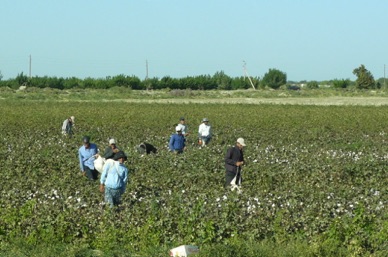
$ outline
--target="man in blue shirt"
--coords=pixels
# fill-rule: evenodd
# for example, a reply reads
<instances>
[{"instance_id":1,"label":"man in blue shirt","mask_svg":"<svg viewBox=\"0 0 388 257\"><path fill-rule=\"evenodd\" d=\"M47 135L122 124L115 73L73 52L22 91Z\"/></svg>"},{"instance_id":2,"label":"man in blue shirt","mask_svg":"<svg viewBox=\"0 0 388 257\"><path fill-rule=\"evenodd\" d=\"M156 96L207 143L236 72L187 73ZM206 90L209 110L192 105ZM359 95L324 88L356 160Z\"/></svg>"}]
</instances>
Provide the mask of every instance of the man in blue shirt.
<instances>
[{"instance_id":1,"label":"man in blue shirt","mask_svg":"<svg viewBox=\"0 0 388 257\"><path fill-rule=\"evenodd\" d=\"M169 144L169 149L176 154L181 153L186 149L185 144L185 138L182 133L182 130L180 126L176 126L176 134L173 134L170 139Z\"/></svg>"},{"instance_id":2,"label":"man in blue shirt","mask_svg":"<svg viewBox=\"0 0 388 257\"><path fill-rule=\"evenodd\" d=\"M119 151L114 156L113 160L108 160L105 165L100 179L100 192L105 192L105 202L109 203L111 207L118 205L120 202L122 194L125 192L126 186L128 179L128 170L124 163L127 159L127 157L123 151Z\"/></svg>"},{"instance_id":3,"label":"man in blue shirt","mask_svg":"<svg viewBox=\"0 0 388 257\"><path fill-rule=\"evenodd\" d=\"M90 143L90 137L88 136L84 136L82 140L83 140L83 146L80 147L78 151L80 166L81 171L88 179L92 180L96 180L98 172L95 169L94 165L94 161L98 156L98 149L96 144Z\"/></svg>"}]
</instances>

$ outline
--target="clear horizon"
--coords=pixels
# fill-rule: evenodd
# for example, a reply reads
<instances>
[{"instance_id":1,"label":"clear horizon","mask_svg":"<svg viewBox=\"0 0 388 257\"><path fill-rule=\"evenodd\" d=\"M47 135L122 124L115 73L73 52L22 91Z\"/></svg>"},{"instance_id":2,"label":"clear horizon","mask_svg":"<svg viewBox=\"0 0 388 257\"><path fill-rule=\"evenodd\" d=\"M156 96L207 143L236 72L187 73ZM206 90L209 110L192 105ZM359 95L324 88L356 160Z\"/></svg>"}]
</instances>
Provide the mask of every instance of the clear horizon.
<instances>
[{"instance_id":1,"label":"clear horizon","mask_svg":"<svg viewBox=\"0 0 388 257\"><path fill-rule=\"evenodd\" d=\"M249 76L262 78L267 71L273 68L286 72L288 81L345 79L356 80L352 71L363 63L376 79L384 77L388 50L383 42L387 41L385 12L388 8L388 2L373 0L322 0L310 1L306 0L290 1L285 0L263 1L245 0L235 1L207 0L189 1L167 0L131 0L95 1L3 0L0 9L0 27L2 35L0 51L0 70L4 80L15 77L22 72L29 76L30 58L31 54L31 76L101 78L123 74L144 79L147 74L146 61L148 65L148 78L168 76L178 78L190 76L209 75L222 71L232 77L244 76L244 62Z\"/></svg>"}]
</instances>

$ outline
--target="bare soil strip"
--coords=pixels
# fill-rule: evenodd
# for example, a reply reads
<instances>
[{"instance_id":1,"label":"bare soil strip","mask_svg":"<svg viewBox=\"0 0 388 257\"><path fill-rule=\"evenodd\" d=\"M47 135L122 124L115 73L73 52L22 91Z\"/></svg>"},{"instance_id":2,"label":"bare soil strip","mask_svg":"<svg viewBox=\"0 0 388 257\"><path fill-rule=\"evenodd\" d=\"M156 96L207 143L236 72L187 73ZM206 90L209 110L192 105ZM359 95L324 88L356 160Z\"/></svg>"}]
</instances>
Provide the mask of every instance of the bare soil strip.
<instances>
[{"instance_id":1,"label":"bare soil strip","mask_svg":"<svg viewBox=\"0 0 388 257\"><path fill-rule=\"evenodd\" d=\"M382 97L327 97L323 98L235 98L191 99L127 99L113 100L116 101L121 101L135 103L163 103L186 104L196 103L201 104L211 103L218 104L273 104L296 105L323 105L328 106L332 105L336 106L347 105L372 106L383 106L388 105L388 98Z\"/></svg>"}]
</instances>

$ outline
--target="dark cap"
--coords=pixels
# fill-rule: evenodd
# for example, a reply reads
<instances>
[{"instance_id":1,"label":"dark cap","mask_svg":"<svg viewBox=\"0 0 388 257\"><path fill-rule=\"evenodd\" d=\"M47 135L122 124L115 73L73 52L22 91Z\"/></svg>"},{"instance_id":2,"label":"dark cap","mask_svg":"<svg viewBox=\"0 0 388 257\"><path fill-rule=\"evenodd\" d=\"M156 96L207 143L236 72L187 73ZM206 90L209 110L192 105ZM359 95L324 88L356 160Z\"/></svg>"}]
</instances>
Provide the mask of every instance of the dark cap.
<instances>
[{"instance_id":1,"label":"dark cap","mask_svg":"<svg viewBox=\"0 0 388 257\"><path fill-rule=\"evenodd\" d=\"M185 118L184 117L180 117L180 120L185 120Z\"/></svg>"},{"instance_id":2,"label":"dark cap","mask_svg":"<svg viewBox=\"0 0 388 257\"><path fill-rule=\"evenodd\" d=\"M119 160L117 159L124 158L126 161L127 159L127 157L123 151L120 151L116 153L113 158L115 160Z\"/></svg>"},{"instance_id":3,"label":"dark cap","mask_svg":"<svg viewBox=\"0 0 388 257\"><path fill-rule=\"evenodd\" d=\"M90 137L88 136L84 136L82 139L83 143L89 143L90 141Z\"/></svg>"}]
</instances>

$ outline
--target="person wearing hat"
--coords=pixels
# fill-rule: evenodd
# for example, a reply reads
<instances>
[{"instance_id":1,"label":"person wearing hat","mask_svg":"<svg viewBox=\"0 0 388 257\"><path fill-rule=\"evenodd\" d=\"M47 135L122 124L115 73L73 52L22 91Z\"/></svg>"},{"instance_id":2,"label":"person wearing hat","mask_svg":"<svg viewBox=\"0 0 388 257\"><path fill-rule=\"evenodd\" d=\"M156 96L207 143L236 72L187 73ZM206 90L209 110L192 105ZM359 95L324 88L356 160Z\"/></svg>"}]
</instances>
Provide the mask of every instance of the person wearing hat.
<instances>
[{"instance_id":1,"label":"person wearing hat","mask_svg":"<svg viewBox=\"0 0 388 257\"><path fill-rule=\"evenodd\" d=\"M179 123L176 125L179 126L181 128L182 134L182 135L186 137L187 136L189 135L188 130L188 126L186 125L185 118L183 117L181 117Z\"/></svg>"},{"instance_id":2,"label":"person wearing hat","mask_svg":"<svg viewBox=\"0 0 388 257\"><path fill-rule=\"evenodd\" d=\"M103 170L100 180L100 192L104 192L105 202L109 203L111 207L116 206L120 203L122 194L125 192L126 186L128 179L128 168L123 164L127 159L127 157L123 151L118 151L113 158L114 161L107 162Z\"/></svg>"},{"instance_id":3,"label":"person wearing hat","mask_svg":"<svg viewBox=\"0 0 388 257\"><path fill-rule=\"evenodd\" d=\"M94 166L94 161L99 155L98 153L98 149L96 144L90 143L90 138L89 136L85 136L82 138L83 146L80 147L78 151L80 167L81 171L87 178L91 180L95 180L97 179L97 175L98 173Z\"/></svg>"},{"instance_id":4,"label":"person wearing hat","mask_svg":"<svg viewBox=\"0 0 388 257\"><path fill-rule=\"evenodd\" d=\"M106 148L104 153L102 157L106 159L112 159L117 152L119 152L119 150L116 145L116 142L114 138L110 138L112 139L109 139L109 146Z\"/></svg>"},{"instance_id":5,"label":"person wearing hat","mask_svg":"<svg viewBox=\"0 0 388 257\"><path fill-rule=\"evenodd\" d=\"M225 176L226 181L225 182L225 186L231 186L232 181L235 179L235 185L239 186L241 183L241 168L244 164L243 148L246 146L245 142L243 138L238 138L235 145L227 150L227 152L225 156L225 167L226 171Z\"/></svg>"},{"instance_id":6,"label":"person wearing hat","mask_svg":"<svg viewBox=\"0 0 388 257\"><path fill-rule=\"evenodd\" d=\"M64 121L62 127L62 133L63 135L67 135L72 136L73 132L74 122L75 118L76 117L72 116L70 117L65 120Z\"/></svg>"},{"instance_id":7,"label":"person wearing hat","mask_svg":"<svg viewBox=\"0 0 388 257\"><path fill-rule=\"evenodd\" d=\"M203 146L207 145L210 141L212 136L211 133L211 126L209 125L209 121L207 118L203 118L198 130L198 136L199 144Z\"/></svg>"},{"instance_id":8,"label":"person wearing hat","mask_svg":"<svg viewBox=\"0 0 388 257\"><path fill-rule=\"evenodd\" d=\"M172 152L177 153L175 154L182 153L186 149L185 142L186 140L182 133L182 130L180 126L176 126L175 131L176 129L176 133L172 135L171 135L169 143L169 150Z\"/></svg>"}]
</instances>

